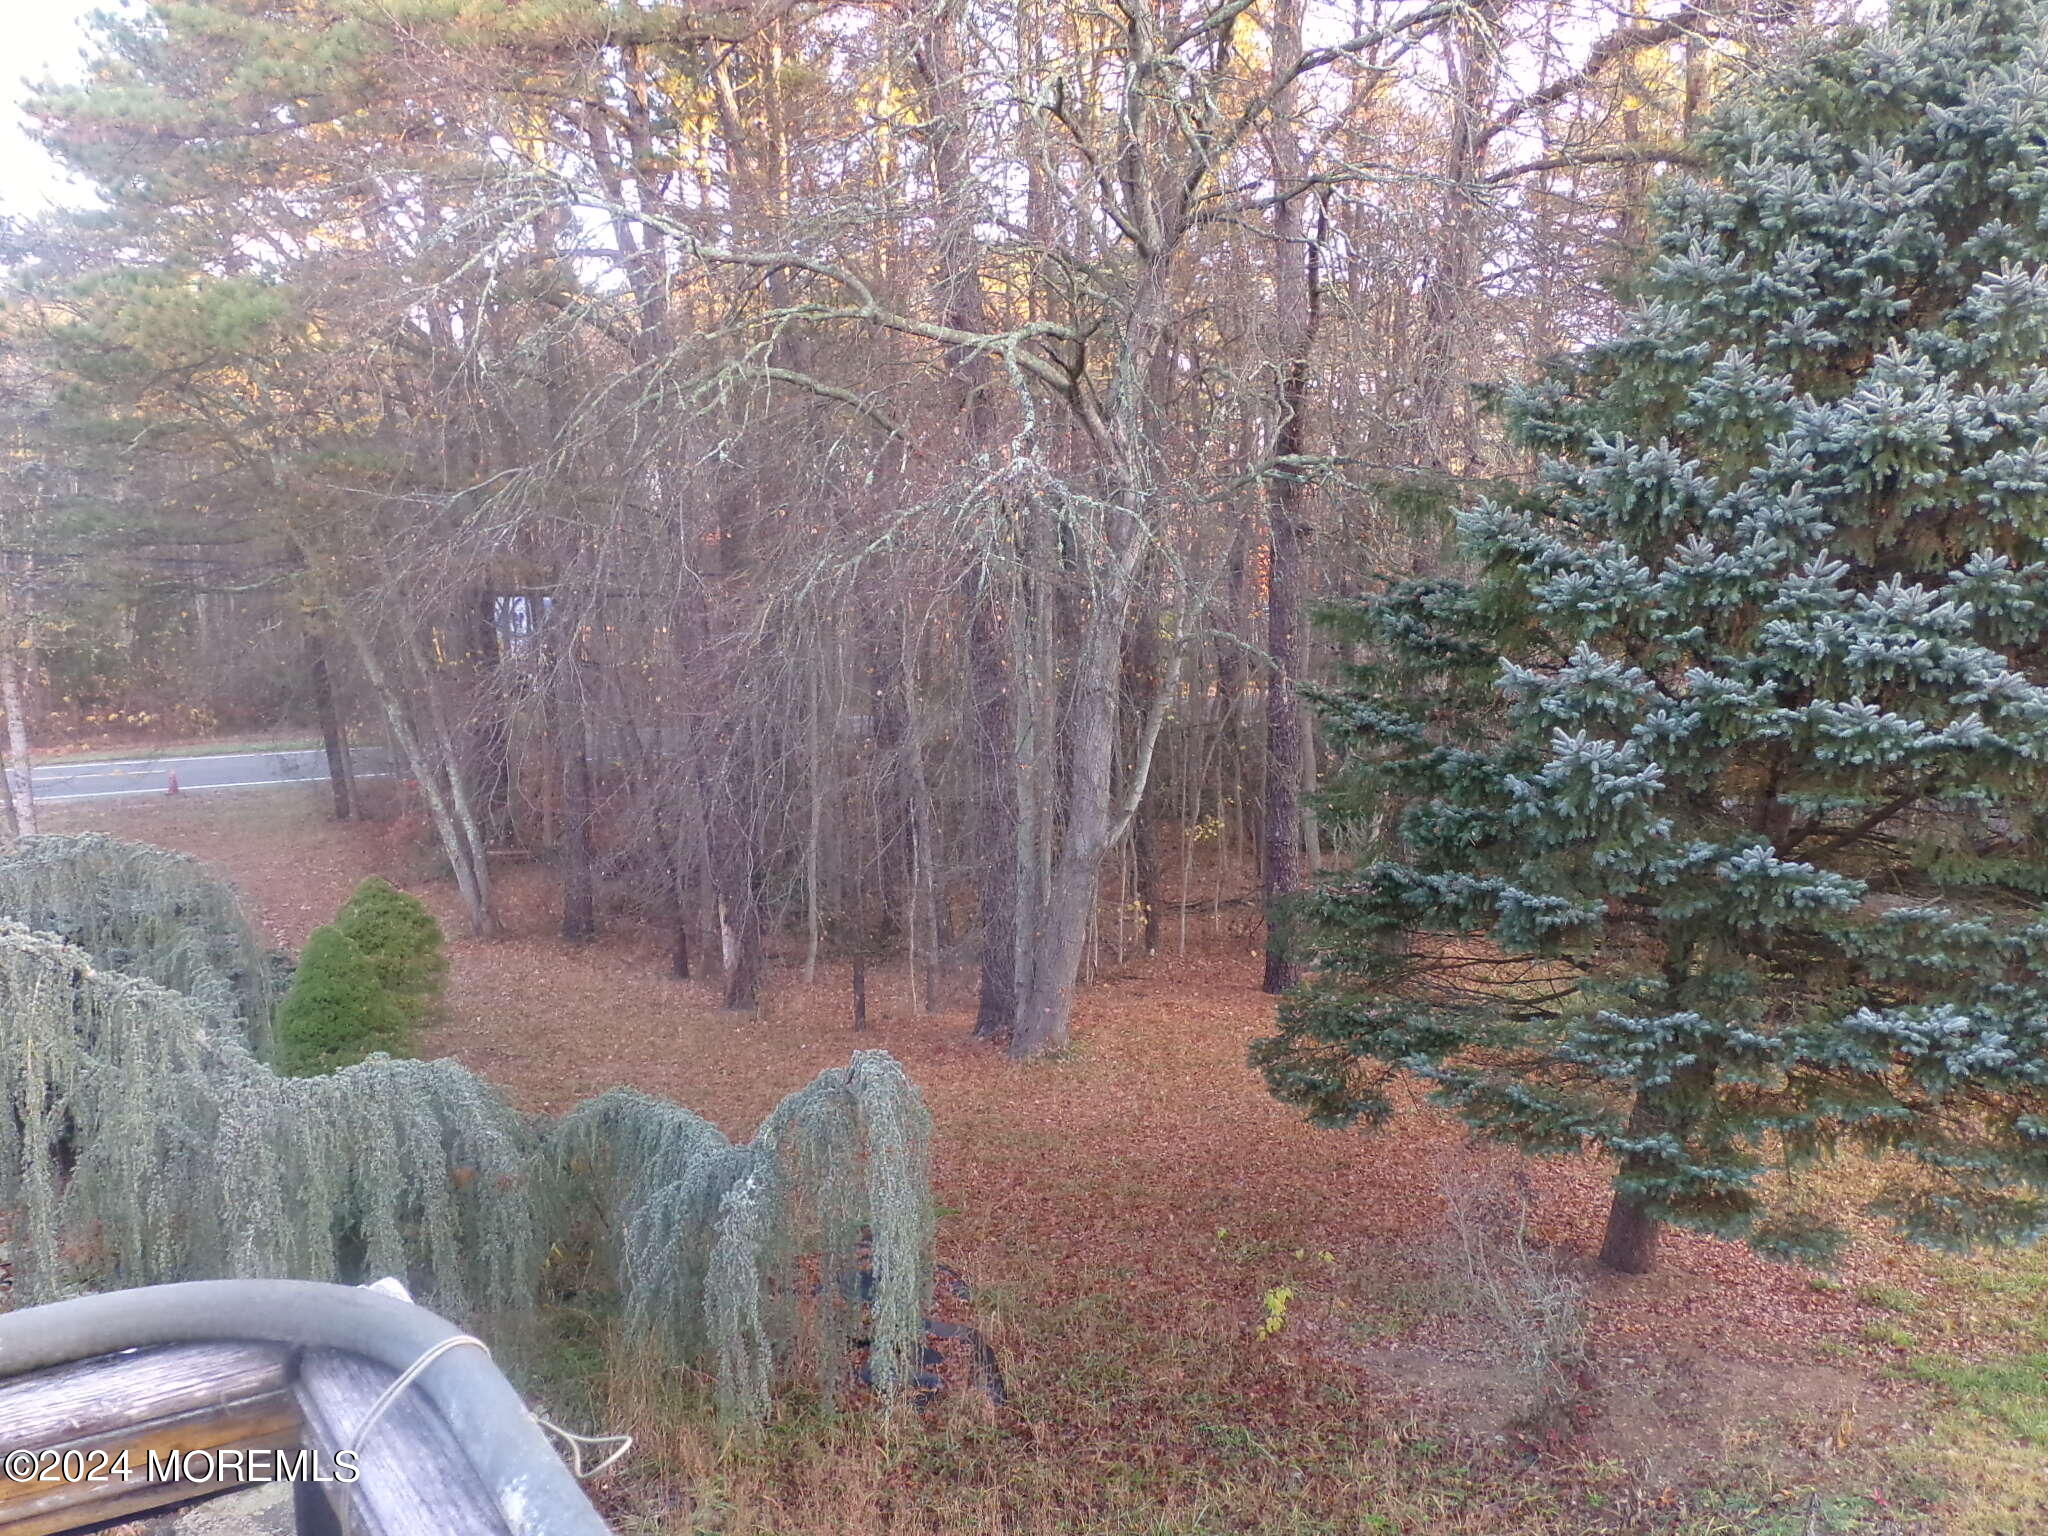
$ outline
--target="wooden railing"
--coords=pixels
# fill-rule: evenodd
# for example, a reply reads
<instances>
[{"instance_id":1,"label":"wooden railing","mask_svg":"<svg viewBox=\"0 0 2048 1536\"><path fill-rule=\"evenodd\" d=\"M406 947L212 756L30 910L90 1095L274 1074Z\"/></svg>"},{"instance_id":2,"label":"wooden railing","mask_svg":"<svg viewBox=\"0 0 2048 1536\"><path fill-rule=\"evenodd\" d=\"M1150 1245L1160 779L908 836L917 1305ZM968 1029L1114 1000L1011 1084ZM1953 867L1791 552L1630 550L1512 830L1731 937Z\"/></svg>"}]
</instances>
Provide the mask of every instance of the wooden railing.
<instances>
[{"instance_id":1,"label":"wooden railing","mask_svg":"<svg viewBox=\"0 0 2048 1536\"><path fill-rule=\"evenodd\" d=\"M94 1358L0 1382L0 1536L44 1536L158 1508L244 1484L244 1475L219 1476L219 1464L255 1451L297 1451L301 1443L301 1412L290 1376L288 1352L280 1347L225 1343L180 1345Z\"/></svg>"},{"instance_id":2,"label":"wooden railing","mask_svg":"<svg viewBox=\"0 0 2048 1536\"><path fill-rule=\"evenodd\" d=\"M7 1357L0 1351L0 1536L50 1536L272 1480L292 1480L300 1536L329 1536L341 1530L371 1536L588 1536L604 1527L572 1484L564 1500L565 1470L529 1421L514 1427L535 1442L535 1486L547 1485L548 1498L506 1500L472 1461L473 1441L501 1426L467 1423L459 1436L429 1393L410 1383L381 1403L400 1375L387 1361L344 1349L225 1339L157 1344L6 1374ZM29 1336L34 1310L4 1315L14 1338Z\"/></svg>"}]
</instances>

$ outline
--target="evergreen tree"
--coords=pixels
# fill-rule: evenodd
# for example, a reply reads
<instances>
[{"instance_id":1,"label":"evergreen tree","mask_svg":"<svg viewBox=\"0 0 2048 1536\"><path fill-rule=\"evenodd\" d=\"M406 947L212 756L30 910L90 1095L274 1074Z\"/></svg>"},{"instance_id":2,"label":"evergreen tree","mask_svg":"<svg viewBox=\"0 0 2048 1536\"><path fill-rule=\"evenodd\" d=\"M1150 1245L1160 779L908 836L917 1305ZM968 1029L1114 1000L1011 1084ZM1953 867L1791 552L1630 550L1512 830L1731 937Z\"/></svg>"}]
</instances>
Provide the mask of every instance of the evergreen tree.
<instances>
[{"instance_id":1,"label":"evergreen tree","mask_svg":"<svg viewBox=\"0 0 2048 1536\"><path fill-rule=\"evenodd\" d=\"M2035 1238L2048 1224L2048 949L2041 813L2048 721L2048 69L2040 0L1899 5L1888 28L1841 36L1755 82L1702 136L1708 174L1664 193L1656 249L1618 334L1506 397L1509 426L1544 462L1533 491L1460 518L1470 579L1401 581L1336 617L1368 662L1317 703L1350 757L1333 804L1377 845L1369 860L1304 903L1318 971L1252 1053L1275 1091L1330 1124L1389 1119L1396 1079L1416 1075L1475 1130L1537 1154L1598 1151L1617 1166L1603 1260L1627 1272L1649 1268L1660 1224L1674 1221L1783 1255L1825 1259L1844 1238L1803 1172L1838 1149L1879 1154L1884 1182L1868 1208L1917 1239L1947 1246Z\"/></svg>"},{"instance_id":2,"label":"evergreen tree","mask_svg":"<svg viewBox=\"0 0 2048 1536\"><path fill-rule=\"evenodd\" d=\"M376 1053L409 1055L410 1029L404 1011L380 982L370 962L338 926L328 925L315 930L308 940L290 990L278 1011L278 1071L289 1076L315 1076L357 1063Z\"/></svg>"},{"instance_id":3,"label":"evergreen tree","mask_svg":"<svg viewBox=\"0 0 2048 1536\"><path fill-rule=\"evenodd\" d=\"M360 883L337 915L335 926L354 944L378 981L412 1024L423 1022L438 1005L447 970L443 935L437 921L419 898L401 891L382 878L371 876Z\"/></svg>"}]
</instances>

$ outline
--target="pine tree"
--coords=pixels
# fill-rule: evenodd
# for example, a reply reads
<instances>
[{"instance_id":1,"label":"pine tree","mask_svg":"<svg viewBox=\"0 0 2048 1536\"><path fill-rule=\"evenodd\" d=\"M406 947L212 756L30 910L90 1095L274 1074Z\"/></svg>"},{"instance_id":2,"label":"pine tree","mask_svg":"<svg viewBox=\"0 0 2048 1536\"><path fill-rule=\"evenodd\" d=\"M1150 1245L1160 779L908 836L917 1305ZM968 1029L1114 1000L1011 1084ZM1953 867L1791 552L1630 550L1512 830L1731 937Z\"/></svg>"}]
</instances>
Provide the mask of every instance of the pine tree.
<instances>
[{"instance_id":1,"label":"pine tree","mask_svg":"<svg viewBox=\"0 0 2048 1536\"><path fill-rule=\"evenodd\" d=\"M327 1073L363 1060L374 1053L409 1055L410 1030L405 1012L381 983L371 963L337 925L317 928L308 940L290 990L278 1011L278 1069L287 1076L309 1076Z\"/></svg>"},{"instance_id":2,"label":"pine tree","mask_svg":"<svg viewBox=\"0 0 2048 1536\"><path fill-rule=\"evenodd\" d=\"M438 1005L447 970L443 934L437 921L419 898L401 891L382 878L373 876L362 881L339 911L334 925L353 943L379 982L413 1025L424 1021Z\"/></svg>"},{"instance_id":3,"label":"pine tree","mask_svg":"<svg viewBox=\"0 0 2048 1536\"><path fill-rule=\"evenodd\" d=\"M1390 1119L1395 1081L1413 1074L1477 1131L1537 1155L1597 1151L1616 1166L1603 1260L1629 1273L1648 1269L1665 1222L1746 1240L1767 1253L1826 1260L1845 1238L1808 1173L1838 1150L1876 1154L1884 1181L1867 1208L1918 1240L1949 1246L2036 1238L2048 1225L2048 876L2041 811L2048 724L2048 67L2041 0L1899 5L1888 28L1839 36L1754 83L1702 136L1708 172L1663 194L1657 245L1618 333L1505 397L1510 430L1544 461L1534 489L1460 518L1469 579L1404 580L1335 617L1366 663L1316 703L1350 758L1333 803L1375 852L1304 903L1318 971L1252 1053L1275 1091L1329 1124Z\"/></svg>"}]
</instances>

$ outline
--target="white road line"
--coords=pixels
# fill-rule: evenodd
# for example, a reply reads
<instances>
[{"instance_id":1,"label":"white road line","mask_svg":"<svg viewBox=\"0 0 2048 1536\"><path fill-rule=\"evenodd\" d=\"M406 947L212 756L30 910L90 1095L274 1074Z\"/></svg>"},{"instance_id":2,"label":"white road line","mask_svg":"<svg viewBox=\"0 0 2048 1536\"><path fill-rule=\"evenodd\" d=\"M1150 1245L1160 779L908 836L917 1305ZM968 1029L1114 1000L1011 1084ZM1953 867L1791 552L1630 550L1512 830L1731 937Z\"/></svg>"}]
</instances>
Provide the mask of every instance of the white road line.
<instances>
[{"instance_id":1,"label":"white road line","mask_svg":"<svg viewBox=\"0 0 2048 1536\"><path fill-rule=\"evenodd\" d=\"M316 784L331 782L325 774L317 778L302 776L259 781L238 781L226 783L181 785L180 794L193 793L211 789ZM38 795L40 800L50 803L67 800L155 795L164 796L169 793L163 785L151 788L77 793L52 792ZM382 778L390 775L379 773L356 773L355 778Z\"/></svg>"},{"instance_id":2,"label":"white road line","mask_svg":"<svg viewBox=\"0 0 2048 1536\"><path fill-rule=\"evenodd\" d=\"M171 762L224 762L250 758L311 755L322 750L318 748L303 748L241 753L207 754L196 757L170 757L129 760L68 762L62 760L36 765L36 772L54 772L70 769L92 771L130 767L152 767Z\"/></svg>"},{"instance_id":3,"label":"white road line","mask_svg":"<svg viewBox=\"0 0 2048 1536\"><path fill-rule=\"evenodd\" d=\"M65 794L60 792L46 794L40 797L49 802L77 799L124 797L139 795L167 795L168 791L163 785L150 788ZM326 782L302 777L258 781L238 781L220 784L181 785L180 794L216 788L261 787L283 784L300 784Z\"/></svg>"}]
</instances>

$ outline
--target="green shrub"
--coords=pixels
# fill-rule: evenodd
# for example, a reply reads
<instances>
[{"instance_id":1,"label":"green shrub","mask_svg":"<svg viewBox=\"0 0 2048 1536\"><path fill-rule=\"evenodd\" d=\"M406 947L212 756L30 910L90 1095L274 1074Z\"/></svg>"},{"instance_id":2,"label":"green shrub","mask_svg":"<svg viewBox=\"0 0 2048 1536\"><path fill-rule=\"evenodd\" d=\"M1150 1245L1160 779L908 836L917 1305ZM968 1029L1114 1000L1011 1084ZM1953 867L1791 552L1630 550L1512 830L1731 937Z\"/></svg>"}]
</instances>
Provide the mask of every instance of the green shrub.
<instances>
[{"instance_id":1,"label":"green shrub","mask_svg":"<svg viewBox=\"0 0 2048 1536\"><path fill-rule=\"evenodd\" d=\"M337 915L336 924L361 953L379 982L412 1025L429 1018L438 1005L447 970L442 932L435 918L418 898L401 891L379 876L364 879Z\"/></svg>"},{"instance_id":2,"label":"green shrub","mask_svg":"<svg viewBox=\"0 0 2048 1536\"><path fill-rule=\"evenodd\" d=\"M278 1068L288 1076L318 1076L361 1061L374 1053L410 1054L411 1019L381 982L370 961L337 925L319 928L309 937L290 991L278 1011Z\"/></svg>"}]
</instances>

